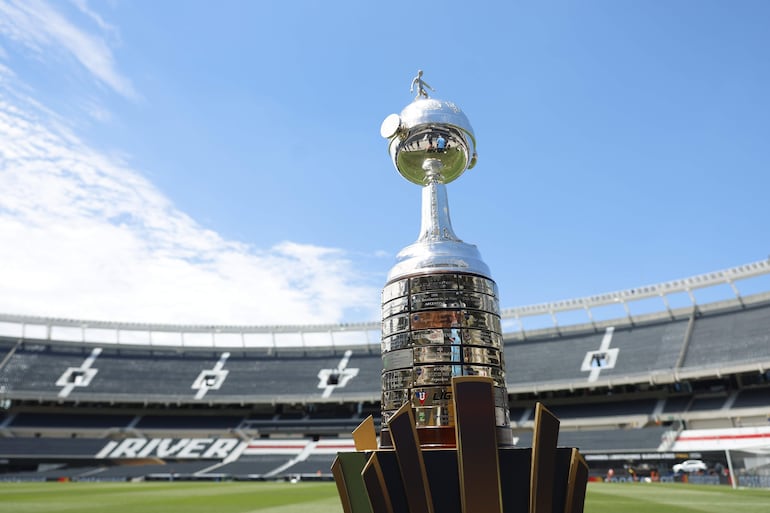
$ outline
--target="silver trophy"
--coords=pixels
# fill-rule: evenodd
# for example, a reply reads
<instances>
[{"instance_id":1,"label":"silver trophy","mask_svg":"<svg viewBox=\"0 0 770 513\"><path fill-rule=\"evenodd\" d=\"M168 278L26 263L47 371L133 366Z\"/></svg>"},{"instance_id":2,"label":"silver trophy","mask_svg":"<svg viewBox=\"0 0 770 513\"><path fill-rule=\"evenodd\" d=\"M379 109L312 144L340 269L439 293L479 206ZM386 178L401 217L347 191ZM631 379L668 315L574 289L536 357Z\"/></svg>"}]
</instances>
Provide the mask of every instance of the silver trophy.
<instances>
[{"instance_id":1,"label":"silver trophy","mask_svg":"<svg viewBox=\"0 0 770 513\"><path fill-rule=\"evenodd\" d=\"M392 445L386 423L404 403L411 402L421 446L455 446L455 432L450 380L456 376L487 376L494 381L497 435L499 445L512 445L505 378L497 287L475 246L464 242L455 235L450 220L446 185L474 166L477 159L474 133L466 116L455 103L430 97L425 89L433 90L423 79L421 70L412 82L411 91L417 95L399 114L390 114L381 124L381 135L389 141L389 153L396 168L405 179L423 187L420 234L417 241L400 251L382 292L382 416L381 447Z\"/></svg>"},{"instance_id":2,"label":"silver trophy","mask_svg":"<svg viewBox=\"0 0 770 513\"><path fill-rule=\"evenodd\" d=\"M576 448L557 448L559 420L538 403L535 409L532 449L514 448L508 410L497 288L475 246L460 241L451 228L445 185L476 164L475 141L468 119L454 103L429 98L421 70L411 84L417 98L398 115L389 115L380 127L397 170L408 180L422 186L422 222L418 240L400 252L382 293L382 427L378 447L372 415L362 422L352 433L357 452L339 453L332 469L345 513L397 511L527 512L582 513L589 468Z\"/></svg>"}]
</instances>

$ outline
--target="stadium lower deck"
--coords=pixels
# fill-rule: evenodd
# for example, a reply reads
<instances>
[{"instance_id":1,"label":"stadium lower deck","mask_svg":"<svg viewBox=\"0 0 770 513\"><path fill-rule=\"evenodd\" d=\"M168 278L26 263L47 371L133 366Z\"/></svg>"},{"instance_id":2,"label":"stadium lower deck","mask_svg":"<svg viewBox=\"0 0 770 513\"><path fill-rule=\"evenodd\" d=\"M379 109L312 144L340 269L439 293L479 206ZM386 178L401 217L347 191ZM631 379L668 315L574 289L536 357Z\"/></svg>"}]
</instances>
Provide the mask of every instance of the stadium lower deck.
<instances>
[{"instance_id":1,"label":"stadium lower deck","mask_svg":"<svg viewBox=\"0 0 770 513\"><path fill-rule=\"evenodd\" d=\"M24 336L0 336L0 480L262 479L327 478L336 452L353 450L350 432L370 414L379 425L382 363L379 346L370 343L330 347L195 348L79 342ZM705 459L710 470L688 478L703 482L727 482L728 465L747 482L770 487L770 459L759 453L770 446L770 298L766 294L635 319L624 319L503 336L510 415L518 447L530 446L534 405L541 401L561 419L560 445L578 447L588 460L593 477L605 477L611 468L615 478L672 478L672 464L687 458Z\"/></svg>"}]
</instances>

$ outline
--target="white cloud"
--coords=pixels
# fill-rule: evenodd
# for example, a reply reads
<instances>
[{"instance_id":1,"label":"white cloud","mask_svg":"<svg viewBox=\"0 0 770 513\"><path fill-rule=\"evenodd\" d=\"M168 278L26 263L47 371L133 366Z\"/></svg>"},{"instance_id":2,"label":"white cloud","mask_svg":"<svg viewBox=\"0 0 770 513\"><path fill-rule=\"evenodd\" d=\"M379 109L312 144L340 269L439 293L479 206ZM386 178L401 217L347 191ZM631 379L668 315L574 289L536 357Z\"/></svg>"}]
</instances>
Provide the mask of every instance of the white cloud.
<instances>
[{"instance_id":1,"label":"white cloud","mask_svg":"<svg viewBox=\"0 0 770 513\"><path fill-rule=\"evenodd\" d=\"M123 321L210 324L293 324L342 322L352 309L372 312L365 319L376 318L380 287L360 284L344 251L289 242L262 251L207 230L179 210L149 182L127 164L96 151L83 142L58 118L30 98L11 90L0 74L0 257L0 312L31 315Z\"/></svg>"},{"instance_id":2,"label":"white cloud","mask_svg":"<svg viewBox=\"0 0 770 513\"><path fill-rule=\"evenodd\" d=\"M257 249L205 229L178 209L138 172L121 159L96 151L78 138L68 123L34 98L34 91L23 83L10 68L0 62L0 284L0 313L120 321L211 324L299 324L343 322L351 311L367 319L377 318L379 287L363 284L343 251L288 242L266 249ZM42 61L71 54L95 77L125 97L138 97L130 81L119 73L106 41L75 26L52 7L39 0L0 1L0 32L11 42L21 44ZM88 24L114 40L118 31L88 7L86 0L71 0ZM110 115L94 96L75 99L94 119L109 119Z\"/></svg>"},{"instance_id":3,"label":"white cloud","mask_svg":"<svg viewBox=\"0 0 770 513\"><path fill-rule=\"evenodd\" d=\"M72 0L72 4L86 16L92 20L103 31L111 34L116 35L117 31L115 27L108 23L96 12L91 9L90 8L85 0Z\"/></svg>"},{"instance_id":4,"label":"white cloud","mask_svg":"<svg viewBox=\"0 0 770 513\"><path fill-rule=\"evenodd\" d=\"M91 34L76 26L50 5L38 0L10 0L6 2L0 1L0 31L8 37L35 52L40 59L59 54L63 51L71 55L96 78L124 97L135 99L139 97L130 80L118 71L110 48L102 37ZM78 8L104 31L113 32L115 30L88 8L84 1L74 2Z\"/></svg>"}]
</instances>

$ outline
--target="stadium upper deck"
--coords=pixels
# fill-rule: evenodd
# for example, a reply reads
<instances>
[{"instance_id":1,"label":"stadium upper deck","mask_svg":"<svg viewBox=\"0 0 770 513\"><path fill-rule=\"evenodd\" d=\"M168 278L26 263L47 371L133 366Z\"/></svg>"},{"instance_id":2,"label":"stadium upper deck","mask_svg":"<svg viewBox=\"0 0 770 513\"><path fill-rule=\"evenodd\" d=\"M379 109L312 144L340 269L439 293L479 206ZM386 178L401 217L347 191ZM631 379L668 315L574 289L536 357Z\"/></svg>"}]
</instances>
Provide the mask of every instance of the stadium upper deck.
<instances>
[{"instance_id":1,"label":"stadium upper deck","mask_svg":"<svg viewBox=\"0 0 770 513\"><path fill-rule=\"evenodd\" d=\"M0 327L0 399L43 401L89 401L200 404L379 402L381 366L378 324L288 327L223 327L142 325L5 316ZM539 393L556 390L587 389L645 383L657 385L735 373L763 373L770 369L770 293L741 296L735 282L770 274L770 263L762 261L726 270L656 285L585 298L507 310L502 313L514 328L503 335L509 394ZM693 291L725 285L733 294L733 299L697 304ZM557 315L577 309L587 314L588 323L561 326ZM544 314L552 321L551 327L524 330L522 320ZM658 297L665 307L651 313L635 313L636 303ZM621 308L622 316L604 320L597 311L610 305ZM685 306L674 306L676 294L684 294L690 303Z\"/></svg>"}]
</instances>

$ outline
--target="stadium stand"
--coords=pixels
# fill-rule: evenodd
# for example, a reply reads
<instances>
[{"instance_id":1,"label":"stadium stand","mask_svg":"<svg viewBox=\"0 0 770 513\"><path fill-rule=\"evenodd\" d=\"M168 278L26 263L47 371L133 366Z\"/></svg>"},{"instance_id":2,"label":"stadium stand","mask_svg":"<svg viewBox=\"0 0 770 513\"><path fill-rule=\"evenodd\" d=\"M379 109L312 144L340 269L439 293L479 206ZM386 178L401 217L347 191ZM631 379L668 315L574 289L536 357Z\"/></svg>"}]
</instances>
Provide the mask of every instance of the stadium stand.
<instances>
[{"instance_id":1,"label":"stadium stand","mask_svg":"<svg viewBox=\"0 0 770 513\"><path fill-rule=\"evenodd\" d=\"M268 479L292 477L327 478L335 452L351 447L350 432L370 414L379 426L382 363L376 324L269 328L130 325L0 315L0 480ZM581 448L597 476L619 463L629 467L654 463L657 470L667 471L681 454L702 454L716 464L727 464L718 444L686 442L686 433L704 427L726 439L734 429L754 429L739 436L770 448L770 384L770 293L733 297L702 304L693 303L634 315L627 306L635 300L686 292L770 273L767 261L691 278L597 296L503 311L503 318L518 322L503 334L510 416L519 446L530 445L534 405L540 401L561 419L560 444ZM588 322L560 325L555 321L561 312L588 311ZM598 320L591 309L621 304L626 314ZM537 315L554 318L554 325L525 328L524 320ZM754 469L746 482L763 482Z\"/></svg>"},{"instance_id":2,"label":"stadium stand","mask_svg":"<svg viewBox=\"0 0 770 513\"><path fill-rule=\"evenodd\" d=\"M682 368L702 369L723 366L727 363L738 364L766 360L770 343L770 309L763 305L747 307L738 311L734 310L715 315L701 316L695 322Z\"/></svg>"},{"instance_id":3,"label":"stadium stand","mask_svg":"<svg viewBox=\"0 0 770 513\"><path fill-rule=\"evenodd\" d=\"M268 455L244 457L234 462L225 464L215 469L215 472L230 475L238 479L260 478L267 477L276 470L284 467L291 461L290 457L283 455ZM329 466L324 471L328 470Z\"/></svg>"}]
</instances>

